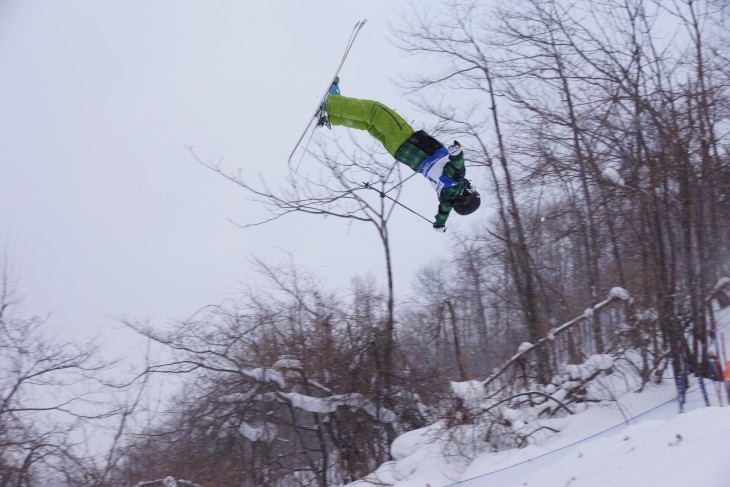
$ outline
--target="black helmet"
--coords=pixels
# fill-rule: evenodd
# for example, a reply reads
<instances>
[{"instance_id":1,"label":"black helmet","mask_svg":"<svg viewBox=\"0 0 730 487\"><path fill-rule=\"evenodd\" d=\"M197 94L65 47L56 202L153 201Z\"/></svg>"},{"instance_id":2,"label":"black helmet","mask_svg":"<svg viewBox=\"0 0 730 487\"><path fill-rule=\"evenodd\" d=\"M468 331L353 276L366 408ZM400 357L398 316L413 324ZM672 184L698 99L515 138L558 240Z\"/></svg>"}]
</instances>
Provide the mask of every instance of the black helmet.
<instances>
[{"instance_id":1,"label":"black helmet","mask_svg":"<svg viewBox=\"0 0 730 487\"><path fill-rule=\"evenodd\" d=\"M467 187L462 192L457 198L455 198L452 204L455 211L461 215L467 215L472 213L478 209L481 202L479 193Z\"/></svg>"}]
</instances>

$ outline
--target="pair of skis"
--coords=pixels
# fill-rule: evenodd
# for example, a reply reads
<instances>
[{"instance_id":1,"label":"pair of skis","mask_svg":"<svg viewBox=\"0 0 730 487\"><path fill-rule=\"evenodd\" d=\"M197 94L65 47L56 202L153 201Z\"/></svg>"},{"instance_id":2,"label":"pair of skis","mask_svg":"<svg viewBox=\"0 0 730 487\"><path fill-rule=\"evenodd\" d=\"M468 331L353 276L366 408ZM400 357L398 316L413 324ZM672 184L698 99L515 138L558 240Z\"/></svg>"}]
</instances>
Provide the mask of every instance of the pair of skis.
<instances>
[{"instance_id":1,"label":"pair of skis","mask_svg":"<svg viewBox=\"0 0 730 487\"><path fill-rule=\"evenodd\" d=\"M356 23L351 33L340 62L330 80L324 93L320 99L313 116L309 120L308 124L295 145L288 159L288 163L290 167L298 151L302 151L295 168L295 173L297 173L300 165L307 152L310 143L314 134L322 107L329 95L330 89L333 83L338 79L339 73L345 62L360 31L368 19L363 19ZM383 192L376 189L368 183L364 183L363 188L374 190L380 194L381 198L387 198L423 219L433 224L432 221L387 195L390 190ZM390 189L391 190L403 183L402 182ZM302 142L306 139L306 142Z\"/></svg>"},{"instance_id":2,"label":"pair of skis","mask_svg":"<svg viewBox=\"0 0 730 487\"><path fill-rule=\"evenodd\" d=\"M324 103L329 93L329 89L338 77L340 71L345 62L356 39L360 31L368 19L363 19L356 23L351 33L343 55L339 64L335 72L327 86L325 93L320 99L313 117L309 121L305 129L292 151L287 162L291 165L297 151L301 148L301 154L296 166L295 172L297 172L312 139L322 104ZM307 134L309 134L306 143L302 144Z\"/></svg>"}]
</instances>

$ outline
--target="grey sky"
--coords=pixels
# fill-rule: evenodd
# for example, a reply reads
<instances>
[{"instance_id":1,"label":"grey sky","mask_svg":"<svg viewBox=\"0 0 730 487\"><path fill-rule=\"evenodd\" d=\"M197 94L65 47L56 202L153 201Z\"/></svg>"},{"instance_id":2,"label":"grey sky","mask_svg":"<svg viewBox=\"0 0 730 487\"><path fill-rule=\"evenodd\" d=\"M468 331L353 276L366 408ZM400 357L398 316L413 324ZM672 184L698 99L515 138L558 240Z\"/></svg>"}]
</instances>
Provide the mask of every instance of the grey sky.
<instances>
[{"instance_id":1,"label":"grey sky","mask_svg":"<svg viewBox=\"0 0 730 487\"><path fill-rule=\"evenodd\" d=\"M184 146L193 145L203 159L222 160L227 168L256 178L259 171L270 181L282 175L290 151L339 59L353 24L362 17L369 20L341 75L344 95L382 100L412 120L421 116L402 96L392 80L409 61L386 38L390 24L411 0L372 0L355 2L270 0L264 2L168 0L5 0L0 3L0 244L21 284L28 314L52 314L49 321L74 337L98 334L114 344L123 335L117 317L151 318L156 323L183 318L204 305L218 302L241 283L251 279L251 255L274 263L286 258L284 251L293 252L296 262L321 275L329 286L346 286L353 275L372 273L383 283L383 253L373 228L310 216L291 216L265 226L242 231L227 220L243 223L267 217L262 208L247 200L242 190L195 162ZM405 290L413 272L445 249L448 237L435 234L426 223L399 212L392 227L398 289ZM409 189L417 209L431 216L437 200L424 179Z\"/></svg>"}]
</instances>

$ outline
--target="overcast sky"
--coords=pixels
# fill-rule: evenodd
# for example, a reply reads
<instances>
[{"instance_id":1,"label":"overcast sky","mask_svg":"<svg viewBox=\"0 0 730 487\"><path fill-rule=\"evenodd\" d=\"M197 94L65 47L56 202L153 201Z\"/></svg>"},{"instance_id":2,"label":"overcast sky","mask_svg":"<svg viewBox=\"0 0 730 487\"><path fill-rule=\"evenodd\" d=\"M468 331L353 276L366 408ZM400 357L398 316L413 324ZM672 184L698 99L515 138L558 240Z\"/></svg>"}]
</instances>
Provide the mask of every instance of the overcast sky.
<instances>
[{"instance_id":1,"label":"overcast sky","mask_svg":"<svg viewBox=\"0 0 730 487\"><path fill-rule=\"evenodd\" d=\"M371 226L297 214L261 227L242 229L229 222L247 223L268 215L239 188L196 162L185 148L191 144L202 158L218 161L246 176L276 179L341 56L346 41L357 19L369 19L341 74L343 94L381 100L411 120L420 116L392 81L412 62L388 41L389 28L409 6L411 0L316 1L69 0L0 0L0 245L22 290L27 314L50 315L49 322L74 337L98 335L115 345L122 343L119 318L123 316L160 323L185 318L204 305L217 303L251 278L251 256L281 263L291 251L296 262L321 276L328 287L346 286L352 276L370 274L384 283L382 247ZM438 235L424 222L402 211L394 218L391 229L398 290L405 293L414 271L445 250L449 236ZM424 180L418 190L417 210L431 216L436 210L435 195Z\"/></svg>"}]
</instances>

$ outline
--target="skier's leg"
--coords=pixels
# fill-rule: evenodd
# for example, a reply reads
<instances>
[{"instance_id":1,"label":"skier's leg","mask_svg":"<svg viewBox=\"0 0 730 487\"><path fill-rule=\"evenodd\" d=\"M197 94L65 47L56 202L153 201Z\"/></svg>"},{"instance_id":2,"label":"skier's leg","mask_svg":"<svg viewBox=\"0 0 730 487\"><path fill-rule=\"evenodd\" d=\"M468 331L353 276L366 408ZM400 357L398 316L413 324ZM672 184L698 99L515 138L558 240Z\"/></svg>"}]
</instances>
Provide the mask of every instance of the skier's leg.
<instances>
[{"instance_id":1,"label":"skier's leg","mask_svg":"<svg viewBox=\"0 0 730 487\"><path fill-rule=\"evenodd\" d=\"M394 156L401 144L413 134L414 130L395 111L376 101L358 99L337 95L327 97L326 110L331 124L344 126L368 131L373 137L380 141L388 152Z\"/></svg>"}]
</instances>

